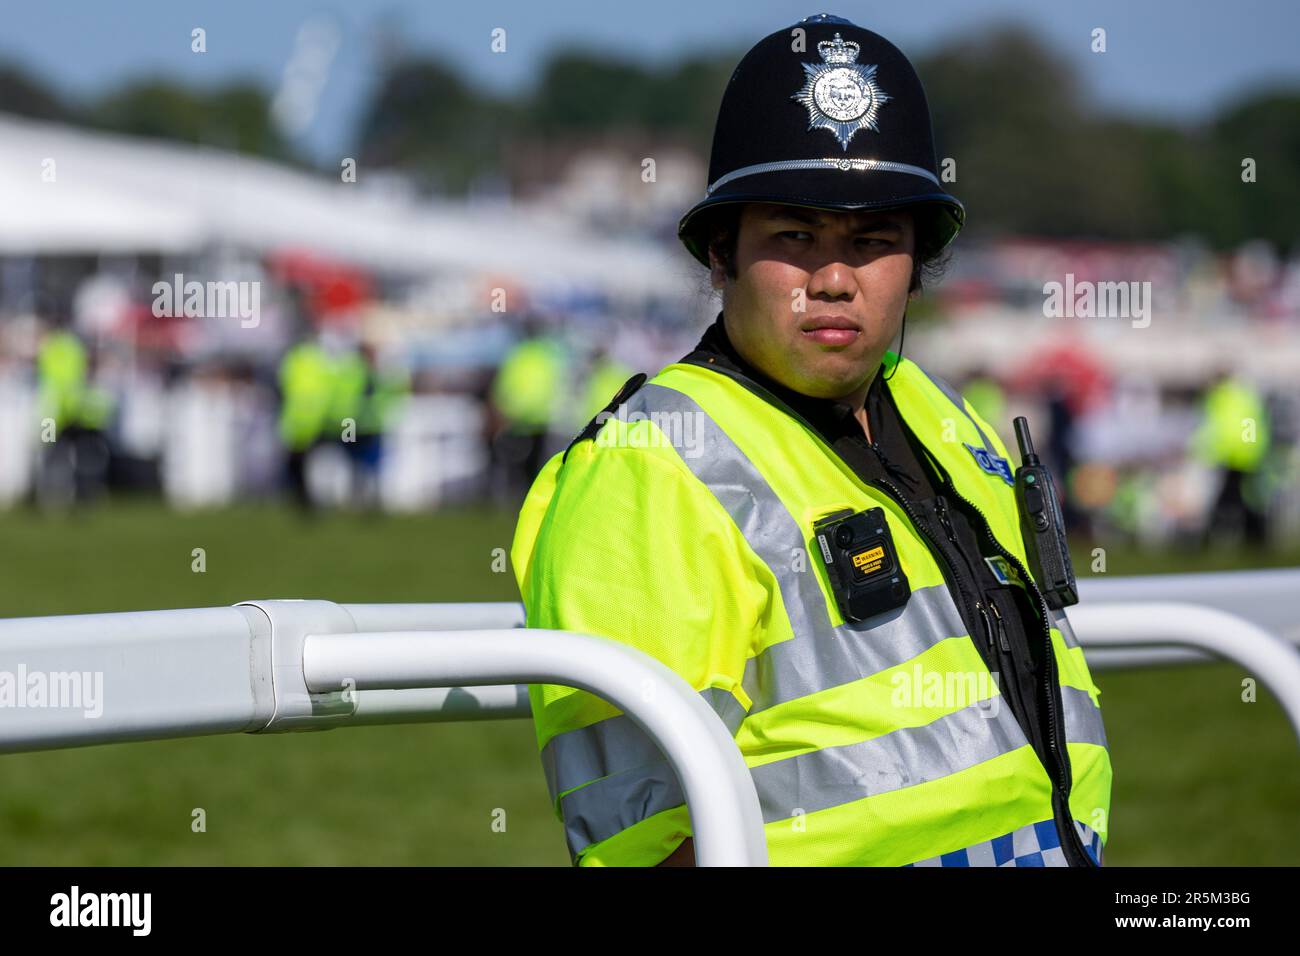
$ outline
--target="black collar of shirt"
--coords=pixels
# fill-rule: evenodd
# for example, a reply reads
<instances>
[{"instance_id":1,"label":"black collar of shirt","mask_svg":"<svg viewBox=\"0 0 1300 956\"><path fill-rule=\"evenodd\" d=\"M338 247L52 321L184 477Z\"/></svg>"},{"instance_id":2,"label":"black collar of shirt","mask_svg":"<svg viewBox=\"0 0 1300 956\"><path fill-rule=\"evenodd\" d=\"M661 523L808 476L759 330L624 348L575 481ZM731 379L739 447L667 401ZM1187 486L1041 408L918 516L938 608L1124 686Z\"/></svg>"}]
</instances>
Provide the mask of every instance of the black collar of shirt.
<instances>
[{"instance_id":1,"label":"black collar of shirt","mask_svg":"<svg viewBox=\"0 0 1300 956\"><path fill-rule=\"evenodd\" d=\"M865 405L873 441L868 440L849 403L837 400L816 398L799 393L773 380L744 359L735 348L726 332L723 313L719 312L715 322L706 330L696 348L680 361L692 364L717 367L760 386L804 420L866 480L880 476L898 484L910 495L929 497L934 494L934 483L922 463L924 452L916 447L902 422L883 374L883 364L874 377L867 393ZM860 454L868 448L875 454Z\"/></svg>"}]
</instances>

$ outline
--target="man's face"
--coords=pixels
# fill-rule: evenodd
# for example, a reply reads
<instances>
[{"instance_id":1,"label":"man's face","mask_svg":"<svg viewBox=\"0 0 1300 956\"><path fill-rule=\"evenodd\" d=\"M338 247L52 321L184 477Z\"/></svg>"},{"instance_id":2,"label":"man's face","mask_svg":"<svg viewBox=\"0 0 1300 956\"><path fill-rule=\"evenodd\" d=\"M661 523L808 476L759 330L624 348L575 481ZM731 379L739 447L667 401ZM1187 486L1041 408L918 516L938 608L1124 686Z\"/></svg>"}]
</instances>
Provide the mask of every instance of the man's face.
<instances>
[{"instance_id":1,"label":"man's face","mask_svg":"<svg viewBox=\"0 0 1300 956\"><path fill-rule=\"evenodd\" d=\"M728 335L743 357L776 381L800 393L819 398L843 399L864 391L900 326L908 296L913 267L914 231L912 216L907 211L859 212L830 211L755 202L742 207L735 252L736 279L729 278L714 258L711 282L723 291L724 319Z\"/></svg>"}]
</instances>

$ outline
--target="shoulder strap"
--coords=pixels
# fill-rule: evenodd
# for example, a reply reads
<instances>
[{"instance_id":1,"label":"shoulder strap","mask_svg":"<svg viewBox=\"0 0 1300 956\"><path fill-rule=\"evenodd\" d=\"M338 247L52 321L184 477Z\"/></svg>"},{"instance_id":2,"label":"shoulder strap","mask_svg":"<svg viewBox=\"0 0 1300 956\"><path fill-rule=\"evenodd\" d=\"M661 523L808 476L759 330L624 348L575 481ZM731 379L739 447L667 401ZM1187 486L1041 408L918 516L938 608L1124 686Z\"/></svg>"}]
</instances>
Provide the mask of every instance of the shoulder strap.
<instances>
[{"instance_id":1,"label":"shoulder strap","mask_svg":"<svg viewBox=\"0 0 1300 956\"><path fill-rule=\"evenodd\" d=\"M646 373L639 372L629 378L606 406L596 413L566 448L561 460L562 464L567 459L567 455L574 445L581 441L594 438L605 420L602 416L607 412L611 412L639 389L647 379Z\"/></svg>"}]
</instances>

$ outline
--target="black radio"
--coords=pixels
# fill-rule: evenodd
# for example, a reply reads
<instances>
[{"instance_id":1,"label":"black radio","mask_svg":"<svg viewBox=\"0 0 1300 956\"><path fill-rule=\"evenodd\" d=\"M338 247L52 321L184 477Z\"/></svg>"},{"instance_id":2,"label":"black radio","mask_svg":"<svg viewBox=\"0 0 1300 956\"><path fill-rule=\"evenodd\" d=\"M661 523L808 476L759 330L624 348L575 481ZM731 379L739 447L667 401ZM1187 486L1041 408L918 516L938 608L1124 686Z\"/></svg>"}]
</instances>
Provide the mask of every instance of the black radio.
<instances>
[{"instance_id":1,"label":"black radio","mask_svg":"<svg viewBox=\"0 0 1300 956\"><path fill-rule=\"evenodd\" d=\"M860 622L886 611L903 606L910 597L910 584L900 564L883 508L877 507L855 513L845 510L823 517L814 524L814 534L828 573L830 584L843 618L850 622Z\"/></svg>"},{"instance_id":2,"label":"black radio","mask_svg":"<svg viewBox=\"0 0 1300 956\"><path fill-rule=\"evenodd\" d=\"M1031 571L1050 608L1059 609L1078 603L1076 581L1067 544L1064 523L1050 474L1034 451L1026 417L1020 416L1013 421L1022 463L1015 473L1015 488L1022 534Z\"/></svg>"}]
</instances>

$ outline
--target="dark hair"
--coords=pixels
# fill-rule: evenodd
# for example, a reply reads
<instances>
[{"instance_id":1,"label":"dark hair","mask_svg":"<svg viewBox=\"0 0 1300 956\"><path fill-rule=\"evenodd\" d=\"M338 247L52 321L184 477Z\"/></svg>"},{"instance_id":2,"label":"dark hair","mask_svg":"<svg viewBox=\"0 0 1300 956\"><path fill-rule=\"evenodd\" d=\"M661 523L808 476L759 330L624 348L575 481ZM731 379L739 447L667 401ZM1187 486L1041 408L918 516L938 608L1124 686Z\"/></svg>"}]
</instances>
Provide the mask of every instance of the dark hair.
<instances>
[{"instance_id":1,"label":"dark hair","mask_svg":"<svg viewBox=\"0 0 1300 956\"><path fill-rule=\"evenodd\" d=\"M944 273L951 257L951 248L938 248L931 219L937 212L926 206L918 206L911 209L915 226L915 242L914 263L909 292L921 291L925 285L938 281ZM716 208L703 226L702 232L706 239L706 249L718 257L727 276L736 278L735 254L743 203L727 203Z\"/></svg>"}]
</instances>

